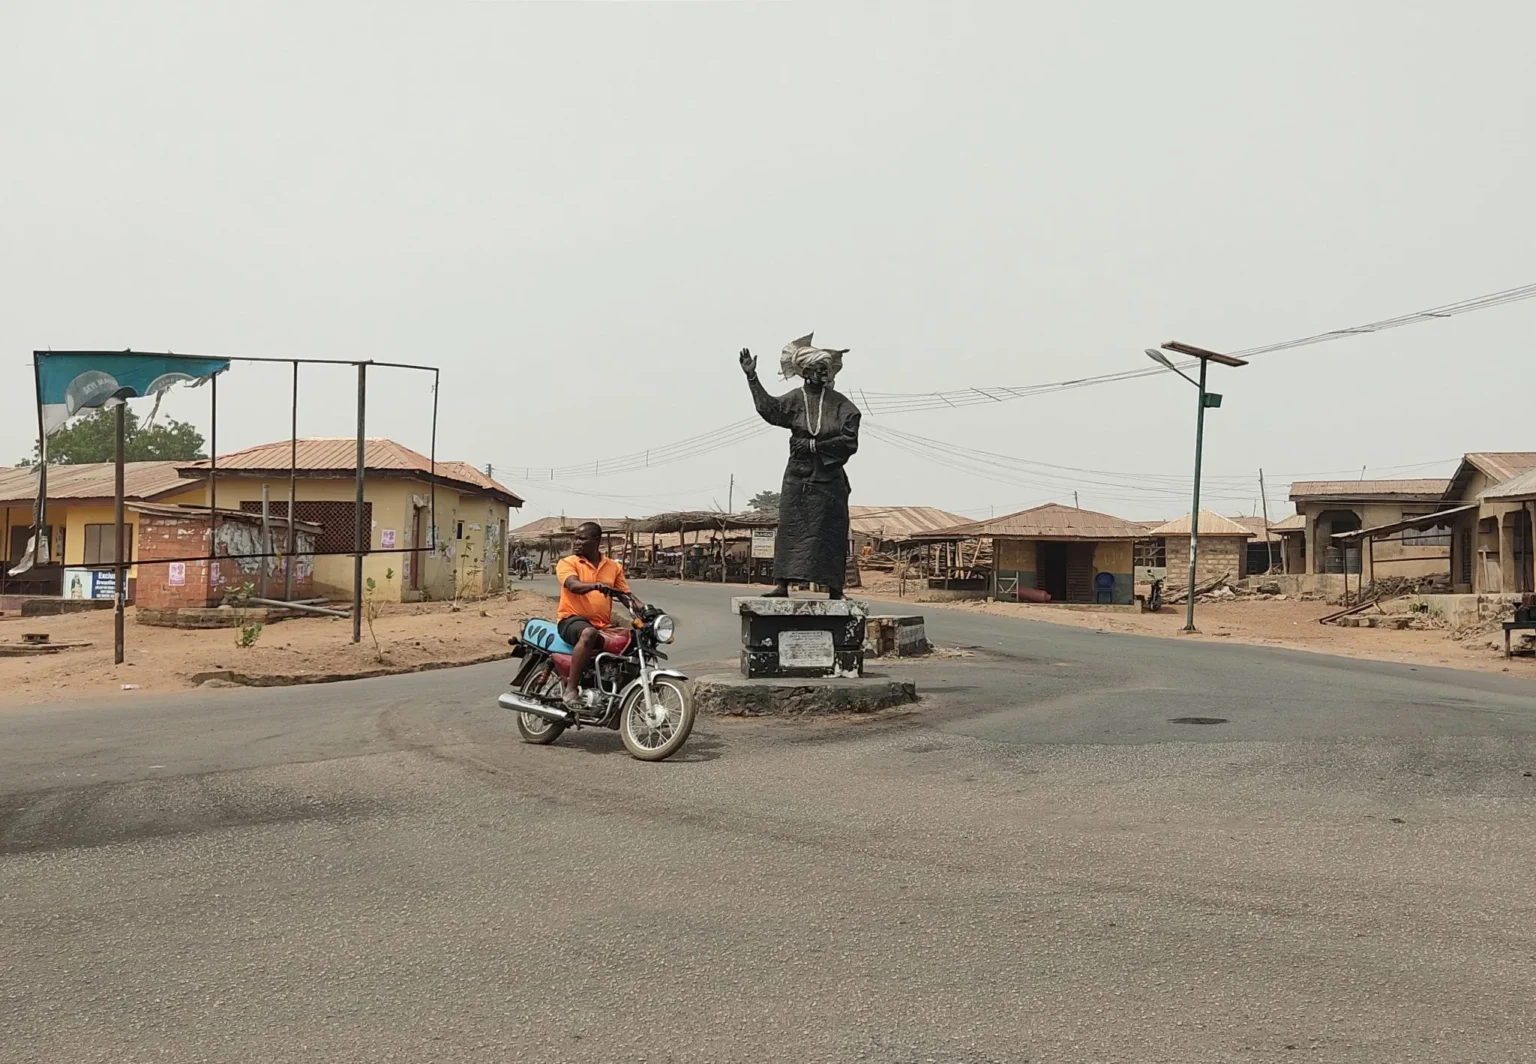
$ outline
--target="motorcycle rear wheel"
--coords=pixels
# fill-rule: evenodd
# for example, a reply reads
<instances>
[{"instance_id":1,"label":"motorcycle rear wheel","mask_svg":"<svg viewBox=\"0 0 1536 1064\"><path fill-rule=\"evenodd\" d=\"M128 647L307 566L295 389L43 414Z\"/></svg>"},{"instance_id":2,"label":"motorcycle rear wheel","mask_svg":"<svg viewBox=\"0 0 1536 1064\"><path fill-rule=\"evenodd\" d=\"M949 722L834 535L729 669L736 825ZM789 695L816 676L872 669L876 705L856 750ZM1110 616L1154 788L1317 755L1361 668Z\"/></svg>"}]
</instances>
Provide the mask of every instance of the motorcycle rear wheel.
<instances>
[{"instance_id":1,"label":"motorcycle rear wheel","mask_svg":"<svg viewBox=\"0 0 1536 1064\"><path fill-rule=\"evenodd\" d=\"M653 718L643 689L637 685L625 699L619 711L619 728L624 745L631 756L644 761L662 761L676 753L687 740L694 722L695 713L691 695L682 682L671 678L657 677L651 680L651 698L660 719Z\"/></svg>"},{"instance_id":2,"label":"motorcycle rear wheel","mask_svg":"<svg viewBox=\"0 0 1536 1064\"><path fill-rule=\"evenodd\" d=\"M520 712L516 715L517 729L523 741L535 745L547 745L556 741L564 732L566 725L547 720L531 713ZM560 696L562 681L552 665L547 662L535 670L522 685L521 694L535 698L550 698Z\"/></svg>"}]
</instances>

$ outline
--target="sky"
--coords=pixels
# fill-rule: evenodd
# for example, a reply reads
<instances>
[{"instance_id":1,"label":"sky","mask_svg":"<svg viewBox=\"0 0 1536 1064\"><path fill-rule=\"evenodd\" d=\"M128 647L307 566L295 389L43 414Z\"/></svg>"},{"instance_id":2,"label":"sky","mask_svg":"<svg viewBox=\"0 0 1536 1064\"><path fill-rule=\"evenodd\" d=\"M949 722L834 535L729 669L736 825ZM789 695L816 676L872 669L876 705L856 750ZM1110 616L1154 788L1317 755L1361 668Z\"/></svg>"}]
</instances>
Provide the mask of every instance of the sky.
<instances>
[{"instance_id":1,"label":"sky","mask_svg":"<svg viewBox=\"0 0 1536 1064\"><path fill-rule=\"evenodd\" d=\"M738 431L684 460L602 474L602 463L712 432L754 416L736 352L752 348L773 391L778 348L806 332L850 352L836 386L850 396L1028 385L1152 366L1142 350L1175 339L1222 351L1268 344L1536 282L1536 79L1530 75L1531 4L1412 1L1078 5L1024 2L540 3L11 3L0 6L0 388L0 461L19 461L34 445L33 349L103 349L427 363L442 368L437 455L486 467L527 500L522 515L618 516L732 505L778 485L788 445L782 430ZM1272 515L1287 515L1290 479L1447 475L1463 451L1536 449L1529 411L1536 300L1212 368L1224 404L1205 419L1205 499L1227 514L1257 513L1262 466ZM939 506L972 518L1060 501L1145 520L1184 512L1192 466L1195 390L1170 373L962 408L871 414L849 471L855 504ZM288 437L289 369L237 363L220 384L219 451ZM433 396L424 374L375 368L368 384L368 433L428 450ZM356 430L353 369L305 366L298 399L301 436L348 436ZM174 392L161 412L209 428L208 389Z\"/></svg>"}]
</instances>

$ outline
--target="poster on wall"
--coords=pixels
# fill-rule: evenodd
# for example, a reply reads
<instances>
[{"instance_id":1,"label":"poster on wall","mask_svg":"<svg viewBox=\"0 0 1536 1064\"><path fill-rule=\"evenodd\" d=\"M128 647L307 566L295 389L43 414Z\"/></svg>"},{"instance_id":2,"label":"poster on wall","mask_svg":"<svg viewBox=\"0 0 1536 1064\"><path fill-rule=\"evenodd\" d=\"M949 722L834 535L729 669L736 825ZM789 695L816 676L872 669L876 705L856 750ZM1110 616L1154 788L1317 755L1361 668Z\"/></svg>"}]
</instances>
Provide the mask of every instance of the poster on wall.
<instances>
[{"instance_id":1,"label":"poster on wall","mask_svg":"<svg viewBox=\"0 0 1536 1064\"><path fill-rule=\"evenodd\" d=\"M776 529L757 529L752 531L751 550L751 557L755 559L773 559L775 552Z\"/></svg>"},{"instance_id":2,"label":"poster on wall","mask_svg":"<svg viewBox=\"0 0 1536 1064\"><path fill-rule=\"evenodd\" d=\"M186 564L183 562L173 562L168 564L168 584L171 586L185 586L186 582Z\"/></svg>"},{"instance_id":3,"label":"poster on wall","mask_svg":"<svg viewBox=\"0 0 1536 1064\"><path fill-rule=\"evenodd\" d=\"M66 598L75 599L113 599L115 591L115 573L110 570L96 570L81 568L66 568L64 575L64 593Z\"/></svg>"},{"instance_id":4,"label":"poster on wall","mask_svg":"<svg viewBox=\"0 0 1536 1064\"><path fill-rule=\"evenodd\" d=\"M396 530L392 529L385 529L381 531L381 549L394 549L396 545Z\"/></svg>"}]
</instances>

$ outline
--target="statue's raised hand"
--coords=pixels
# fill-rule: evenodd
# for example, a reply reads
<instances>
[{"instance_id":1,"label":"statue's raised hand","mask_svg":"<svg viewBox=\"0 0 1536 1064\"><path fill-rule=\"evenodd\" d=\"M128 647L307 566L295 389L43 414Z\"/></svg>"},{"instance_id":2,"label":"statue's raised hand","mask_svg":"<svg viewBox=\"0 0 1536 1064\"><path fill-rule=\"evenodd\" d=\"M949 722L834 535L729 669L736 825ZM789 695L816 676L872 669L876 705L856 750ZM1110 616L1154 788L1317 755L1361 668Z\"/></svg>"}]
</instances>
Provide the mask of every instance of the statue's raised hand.
<instances>
[{"instance_id":1,"label":"statue's raised hand","mask_svg":"<svg viewBox=\"0 0 1536 1064\"><path fill-rule=\"evenodd\" d=\"M755 376L757 360L756 357L751 354L749 349L745 348L740 350L739 359L739 363L744 373L748 376Z\"/></svg>"}]
</instances>

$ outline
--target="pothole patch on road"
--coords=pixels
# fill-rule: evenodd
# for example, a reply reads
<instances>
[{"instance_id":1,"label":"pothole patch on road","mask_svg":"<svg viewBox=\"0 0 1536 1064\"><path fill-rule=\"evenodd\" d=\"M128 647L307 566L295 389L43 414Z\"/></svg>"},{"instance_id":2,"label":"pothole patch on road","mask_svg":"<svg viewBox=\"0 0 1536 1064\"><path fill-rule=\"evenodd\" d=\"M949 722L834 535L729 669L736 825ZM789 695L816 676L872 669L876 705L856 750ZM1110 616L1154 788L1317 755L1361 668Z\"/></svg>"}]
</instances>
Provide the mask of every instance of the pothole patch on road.
<instances>
[{"instance_id":1,"label":"pothole patch on road","mask_svg":"<svg viewBox=\"0 0 1536 1064\"><path fill-rule=\"evenodd\" d=\"M1191 716L1179 717L1169 719L1169 723L1177 724L1196 725L1214 725L1227 723L1230 721L1226 718Z\"/></svg>"}]
</instances>

